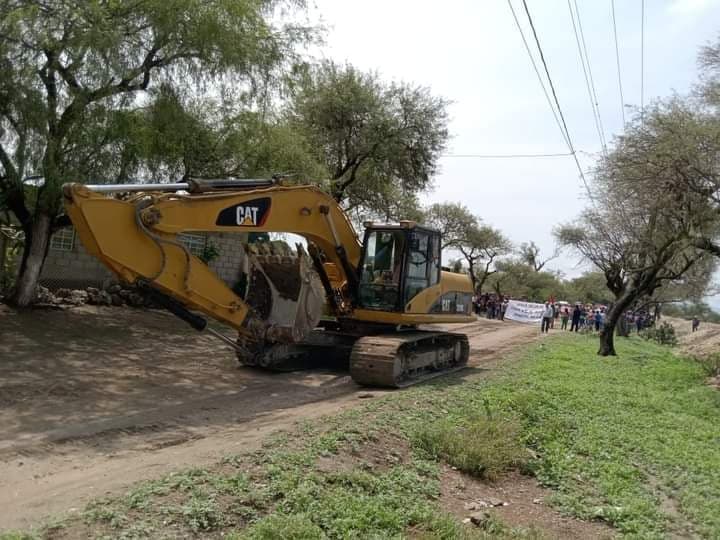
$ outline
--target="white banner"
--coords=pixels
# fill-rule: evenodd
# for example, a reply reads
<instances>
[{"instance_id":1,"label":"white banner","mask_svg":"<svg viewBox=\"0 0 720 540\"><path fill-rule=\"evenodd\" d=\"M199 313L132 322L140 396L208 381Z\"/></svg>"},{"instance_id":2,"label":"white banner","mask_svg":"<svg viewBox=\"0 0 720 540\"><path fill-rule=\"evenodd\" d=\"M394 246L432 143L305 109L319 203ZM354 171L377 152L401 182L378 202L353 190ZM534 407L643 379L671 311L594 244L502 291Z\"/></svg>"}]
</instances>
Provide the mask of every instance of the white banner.
<instances>
[{"instance_id":1,"label":"white banner","mask_svg":"<svg viewBox=\"0 0 720 540\"><path fill-rule=\"evenodd\" d=\"M541 322L543 313L545 309L544 304L525 302L510 300L506 309L505 318L508 319L523 323L538 324Z\"/></svg>"}]
</instances>

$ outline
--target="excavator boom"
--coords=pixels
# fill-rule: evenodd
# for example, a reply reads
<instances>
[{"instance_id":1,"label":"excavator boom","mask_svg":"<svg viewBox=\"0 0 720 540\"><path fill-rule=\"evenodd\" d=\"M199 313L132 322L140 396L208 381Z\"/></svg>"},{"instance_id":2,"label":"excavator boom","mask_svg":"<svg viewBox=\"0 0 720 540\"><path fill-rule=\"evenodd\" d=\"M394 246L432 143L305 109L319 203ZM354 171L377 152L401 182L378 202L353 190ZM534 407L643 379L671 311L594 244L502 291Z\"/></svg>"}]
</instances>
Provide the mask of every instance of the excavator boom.
<instances>
[{"instance_id":1,"label":"excavator boom","mask_svg":"<svg viewBox=\"0 0 720 540\"><path fill-rule=\"evenodd\" d=\"M176 236L184 232L292 232L303 236L323 251L327 259L325 272L334 290L341 290L348 284L343 266L356 266L360 256L360 245L352 227L344 213L330 197L312 186L255 188L242 191L204 193L196 195L147 191L126 200L112 198L81 184L66 184L64 188L66 210L87 250L128 283L144 282L188 306L235 328L241 332L256 331L248 325L249 305L199 259L191 254Z\"/></svg>"}]
</instances>

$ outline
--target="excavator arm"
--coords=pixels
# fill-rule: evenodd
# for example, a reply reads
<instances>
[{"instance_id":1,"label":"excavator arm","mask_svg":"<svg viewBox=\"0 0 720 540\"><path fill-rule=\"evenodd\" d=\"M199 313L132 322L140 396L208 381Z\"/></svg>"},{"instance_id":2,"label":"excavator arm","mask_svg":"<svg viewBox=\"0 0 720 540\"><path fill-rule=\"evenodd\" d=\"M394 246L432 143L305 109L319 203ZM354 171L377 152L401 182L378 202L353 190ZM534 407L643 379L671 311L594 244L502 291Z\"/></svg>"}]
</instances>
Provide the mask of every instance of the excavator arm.
<instances>
[{"instance_id":1,"label":"excavator arm","mask_svg":"<svg viewBox=\"0 0 720 540\"><path fill-rule=\"evenodd\" d=\"M235 233L288 232L304 236L311 247L312 263L306 255L300 260L303 302L317 302L325 299L306 298L312 293L308 269L314 265L338 315L349 310L355 272L361 256L361 246L348 218L332 198L313 186L286 187L277 185L242 190L204 192L202 184L190 184L198 193L146 191L123 199L109 197L81 184L66 184L63 189L66 210L87 250L115 272L124 282L141 284L170 297L190 309L199 311L236 329L242 334L281 339L281 334L273 336L273 332L287 332L254 315L252 308L202 261L191 254L178 238L181 232L230 232ZM293 327L290 339L301 339L303 328ZM312 326L317 320L305 323Z\"/></svg>"}]
</instances>

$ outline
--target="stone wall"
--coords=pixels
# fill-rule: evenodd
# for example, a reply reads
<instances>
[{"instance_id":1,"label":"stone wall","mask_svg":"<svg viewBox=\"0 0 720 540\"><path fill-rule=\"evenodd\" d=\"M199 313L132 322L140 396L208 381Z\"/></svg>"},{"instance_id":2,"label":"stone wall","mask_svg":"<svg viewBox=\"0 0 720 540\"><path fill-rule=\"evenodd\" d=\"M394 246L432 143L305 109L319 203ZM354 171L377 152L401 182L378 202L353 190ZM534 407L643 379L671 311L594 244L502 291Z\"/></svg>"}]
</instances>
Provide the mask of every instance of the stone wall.
<instances>
[{"instance_id":1,"label":"stone wall","mask_svg":"<svg viewBox=\"0 0 720 540\"><path fill-rule=\"evenodd\" d=\"M88 287L106 288L111 284L117 282L115 275L111 272L95 258L87 253L76 235L72 243L72 249L62 249L50 248L40 278L40 284L52 290L60 288L81 289ZM220 252L219 256L209 263L210 268L225 282L231 287L237 283L243 255L241 244L247 241L247 234L217 233L207 233L207 241L212 243Z\"/></svg>"}]
</instances>

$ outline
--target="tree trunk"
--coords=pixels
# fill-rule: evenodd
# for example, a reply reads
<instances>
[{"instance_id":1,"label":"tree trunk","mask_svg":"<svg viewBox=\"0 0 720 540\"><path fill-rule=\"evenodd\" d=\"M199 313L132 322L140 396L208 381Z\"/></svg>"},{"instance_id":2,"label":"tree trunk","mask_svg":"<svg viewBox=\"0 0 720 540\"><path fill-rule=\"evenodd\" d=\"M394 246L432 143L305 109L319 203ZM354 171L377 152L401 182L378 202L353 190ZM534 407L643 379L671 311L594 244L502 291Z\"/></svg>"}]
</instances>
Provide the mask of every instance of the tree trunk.
<instances>
[{"instance_id":1,"label":"tree trunk","mask_svg":"<svg viewBox=\"0 0 720 540\"><path fill-rule=\"evenodd\" d=\"M477 293L478 295L477 288L477 278L473 270L472 266L470 266L468 270L472 285L472 288L476 295Z\"/></svg>"},{"instance_id":2,"label":"tree trunk","mask_svg":"<svg viewBox=\"0 0 720 540\"><path fill-rule=\"evenodd\" d=\"M16 307L27 307L35 300L37 284L47 252L51 230L51 219L49 215L43 212L38 212L33 221L31 231L25 231L25 242L22 261L14 292L10 300Z\"/></svg>"},{"instance_id":3,"label":"tree trunk","mask_svg":"<svg viewBox=\"0 0 720 540\"><path fill-rule=\"evenodd\" d=\"M618 321L617 330L617 334L622 337L629 337L629 329L626 318L621 315Z\"/></svg>"},{"instance_id":4,"label":"tree trunk","mask_svg":"<svg viewBox=\"0 0 720 540\"><path fill-rule=\"evenodd\" d=\"M601 356L616 356L616 352L614 346L614 336L616 327L619 320L624 314L627 308L632 304L635 299L634 295L630 294L625 294L619 298L610 308L607 313L604 326L600 334L600 347L597 354Z\"/></svg>"},{"instance_id":5,"label":"tree trunk","mask_svg":"<svg viewBox=\"0 0 720 540\"><path fill-rule=\"evenodd\" d=\"M5 263L7 251L7 238L0 230L0 286L1 288L5 277Z\"/></svg>"},{"instance_id":6,"label":"tree trunk","mask_svg":"<svg viewBox=\"0 0 720 540\"><path fill-rule=\"evenodd\" d=\"M476 288L475 289L477 294L482 294L482 290L484 286L484 284L487 278L487 276L483 276L482 278L478 280L478 283Z\"/></svg>"}]
</instances>

